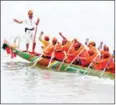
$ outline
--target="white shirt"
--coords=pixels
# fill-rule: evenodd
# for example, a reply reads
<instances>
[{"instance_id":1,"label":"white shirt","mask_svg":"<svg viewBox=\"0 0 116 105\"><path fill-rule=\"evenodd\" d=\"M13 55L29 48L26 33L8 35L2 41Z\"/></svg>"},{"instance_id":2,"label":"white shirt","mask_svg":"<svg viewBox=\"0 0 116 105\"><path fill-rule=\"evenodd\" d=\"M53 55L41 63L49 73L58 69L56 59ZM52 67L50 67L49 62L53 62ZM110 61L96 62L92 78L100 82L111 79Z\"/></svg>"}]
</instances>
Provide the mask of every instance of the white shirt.
<instances>
[{"instance_id":1,"label":"white shirt","mask_svg":"<svg viewBox=\"0 0 116 105\"><path fill-rule=\"evenodd\" d=\"M24 19L25 27L32 29L31 28L35 27L35 24L37 20L37 18L33 17L32 19L27 18L25 21Z\"/></svg>"}]
</instances>

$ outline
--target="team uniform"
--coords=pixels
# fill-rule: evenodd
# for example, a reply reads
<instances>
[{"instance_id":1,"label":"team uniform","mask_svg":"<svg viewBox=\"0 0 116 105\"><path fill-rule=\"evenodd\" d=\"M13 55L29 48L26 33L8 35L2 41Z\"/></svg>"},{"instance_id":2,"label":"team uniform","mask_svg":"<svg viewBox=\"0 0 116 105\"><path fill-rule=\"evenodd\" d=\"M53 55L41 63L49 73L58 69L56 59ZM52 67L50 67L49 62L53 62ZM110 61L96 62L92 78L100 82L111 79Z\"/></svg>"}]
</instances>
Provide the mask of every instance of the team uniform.
<instances>
[{"instance_id":1,"label":"team uniform","mask_svg":"<svg viewBox=\"0 0 116 105\"><path fill-rule=\"evenodd\" d=\"M25 42L26 44L31 42L33 38L32 36L34 35L34 32L36 20L35 18L31 19L28 19L24 20L25 28Z\"/></svg>"}]
</instances>

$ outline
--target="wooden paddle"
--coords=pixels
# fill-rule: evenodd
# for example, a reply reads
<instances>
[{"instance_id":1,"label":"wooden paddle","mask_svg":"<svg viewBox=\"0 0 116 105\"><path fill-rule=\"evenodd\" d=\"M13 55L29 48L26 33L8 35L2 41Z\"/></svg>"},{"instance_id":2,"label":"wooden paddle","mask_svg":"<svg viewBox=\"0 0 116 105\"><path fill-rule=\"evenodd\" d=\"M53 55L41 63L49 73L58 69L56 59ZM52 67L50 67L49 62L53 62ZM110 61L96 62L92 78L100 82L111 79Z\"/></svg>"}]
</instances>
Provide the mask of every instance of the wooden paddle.
<instances>
[{"instance_id":1,"label":"wooden paddle","mask_svg":"<svg viewBox=\"0 0 116 105\"><path fill-rule=\"evenodd\" d=\"M73 60L65 69L65 72L69 66L76 60L79 56L87 47L87 46L84 46L86 45L88 45L89 39L87 37L86 41L85 41L85 45L82 46L86 47L84 48L80 51L80 52Z\"/></svg>"},{"instance_id":2,"label":"wooden paddle","mask_svg":"<svg viewBox=\"0 0 116 105\"><path fill-rule=\"evenodd\" d=\"M64 52L65 54L65 56L61 64L60 63L60 67L58 68L58 72L59 71L63 64L66 58L66 52ZM69 52L73 46L74 42L74 40L68 50L67 54L67 56Z\"/></svg>"},{"instance_id":3,"label":"wooden paddle","mask_svg":"<svg viewBox=\"0 0 116 105\"><path fill-rule=\"evenodd\" d=\"M37 63L43 55L43 51L40 56L34 61L33 67L36 66ZM39 39L41 41L40 37L44 34L43 31L41 31ZM46 51L50 44L46 47L45 51Z\"/></svg>"},{"instance_id":4,"label":"wooden paddle","mask_svg":"<svg viewBox=\"0 0 116 105\"><path fill-rule=\"evenodd\" d=\"M39 60L41 60L42 55L43 57L43 53L39 56L40 57L35 60L33 66L32 64L33 67L37 65L35 64L37 64ZM45 51L48 49L51 44L50 44L46 47Z\"/></svg>"},{"instance_id":5,"label":"wooden paddle","mask_svg":"<svg viewBox=\"0 0 116 105\"><path fill-rule=\"evenodd\" d=\"M48 65L47 68L49 68L54 57L54 53L57 45L58 44L58 40L54 48L54 52L53 50L52 55Z\"/></svg>"},{"instance_id":6,"label":"wooden paddle","mask_svg":"<svg viewBox=\"0 0 116 105\"><path fill-rule=\"evenodd\" d=\"M85 74L92 65L95 60L96 60L99 55L98 53L94 58L86 69L84 73Z\"/></svg>"},{"instance_id":7,"label":"wooden paddle","mask_svg":"<svg viewBox=\"0 0 116 105\"><path fill-rule=\"evenodd\" d=\"M102 48L103 41L102 43L101 41L99 48L97 49L100 49L96 51L98 51L98 53L92 61L87 68L84 73L85 74L92 65L93 63L97 58L100 54L99 50L103 49Z\"/></svg>"},{"instance_id":8,"label":"wooden paddle","mask_svg":"<svg viewBox=\"0 0 116 105\"><path fill-rule=\"evenodd\" d=\"M105 66L105 67L101 73L100 76L100 79L104 73L105 72L107 67L112 59L112 56L111 56L108 61L106 65Z\"/></svg>"},{"instance_id":9,"label":"wooden paddle","mask_svg":"<svg viewBox=\"0 0 116 105\"><path fill-rule=\"evenodd\" d=\"M36 36L38 25L36 25L34 36L33 41L32 48L32 52L34 52L36 44L36 40L35 42Z\"/></svg>"},{"instance_id":10,"label":"wooden paddle","mask_svg":"<svg viewBox=\"0 0 116 105\"><path fill-rule=\"evenodd\" d=\"M65 72L69 66L74 62L85 49L84 47L80 52L73 60L64 70Z\"/></svg>"}]
</instances>

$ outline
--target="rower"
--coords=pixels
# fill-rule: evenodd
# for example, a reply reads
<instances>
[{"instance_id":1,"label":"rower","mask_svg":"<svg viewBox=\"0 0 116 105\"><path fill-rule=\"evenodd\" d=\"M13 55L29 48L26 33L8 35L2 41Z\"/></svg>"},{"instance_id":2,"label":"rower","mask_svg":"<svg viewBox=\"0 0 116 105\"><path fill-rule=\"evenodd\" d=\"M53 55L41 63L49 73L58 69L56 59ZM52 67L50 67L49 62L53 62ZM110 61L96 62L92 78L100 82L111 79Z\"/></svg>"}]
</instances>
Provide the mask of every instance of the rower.
<instances>
[{"instance_id":1,"label":"rower","mask_svg":"<svg viewBox=\"0 0 116 105\"><path fill-rule=\"evenodd\" d=\"M103 57L104 53L108 52L109 54L109 47L105 45L104 44L103 50L101 50L100 54L101 52L101 59Z\"/></svg>"},{"instance_id":2,"label":"rower","mask_svg":"<svg viewBox=\"0 0 116 105\"><path fill-rule=\"evenodd\" d=\"M96 43L93 41L91 41L88 45L89 50L91 50L95 53L97 53L98 52L96 48Z\"/></svg>"},{"instance_id":3,"label":"rower","mask_svg":"<svg viewBox=\"0 0 116 105\"><path fill-rule=\"evenodd\" d=\"M54 52L57 42L57 41L56 37L53 37L52 42L53 43L48 43L50 44L46 47L48 48L45 48L44 52L43 50L43 56L47 58L51 58L52 55L54 59L54 56L55 58Z\"/></svg>"},{"instance_id":4,"label":"rower","mask_svg":"<svg viewBox=\"0 0 116 105\"><path fill-rule=\"evenodd\" d=\"M90 49L86 50L85 48L85 51L81 54L79 58L81 65L81 66L85 67L89 65L96 56L97 54L97 50L95 46L96 46L95 42L91 42L88 44L88 48Z\"/></svg>"},{"instance_id":5,"label":"rower","mask_svg":"<svg viewBox=\"0 0 116 105\"><path fill-rule=\"evenodd\" d=\"M105 67L107 63L111 57L109 53L107 52L105 52L101 60L97 62L96 61L93 67L95 69L99 70L103 70ZM114 63L113 58L112 58L106 69L108 70L106 71L114 72Z\"/></svg>"},{"instance_id":6,"label":"rower","mask_svg":"<svg viewBox=\"0 0 116 105\"><path fill-rule=\"evenodd\" d=\"M104 46L104 47L102 51L101 52L101 59L100 60L95 62L93 66L93 68L99 70L103 70L105 67L110 58L111 58L111 60L107 67L106 66L106 71L108 71L114 73L114 67L115 69L114 65L115 67L114 62L114 61L112 56L109 51L109 47L105 45Z\"/></svg>"},{"instance_id":7,"label":"rower","mask_svg":"<svg viewBox=\"0 0 116 105\"><path fill-rule=\"evenodd\" d=\"M50 44L46 47L48 48L43 51L43 56L47 58L51 58L52 55L54 59L55 54L54 56L54 52L57 42L57 41L56 37L53 37L52 42L53 43L48 43Z\"/></svg>"},{"instance_id":8,"label":"rower","mask_svg":"<svg viewBox=\"0 0 116 105\"><path fill-rule=\"evenodd\" d=\"M67 54L67 59L64 61L67 63L71 63L69 62L73 61L74 57L75 59L75 55L74 51L75 53L74 44L73 46Z\"/></svg>"},{"instance_id":9,"label":"rower","mask_svg":"<svg viewBox=\"0 0 116 105\"><path fill-rule=\"evenodd\" d=\"M49 40L50 40L48 36L44 36L44 39L42 39L42 37L44 33L42 30L39 37L40 42L43 44L42 49L46 49L46 47L50 44Z\"/></svg>"},{"instance_id":10,"label":"rower","mask_svg":"<svg viewBox=\"0 0 116 105\"><path fill-rule=\"evenodd\" d=\"M75 39L73 41L74 43L72 47L67 55L68 57L66 61L65 62L69 63L73 61L75 59L74 64L79 64L77 63L78 61L78 57L76 60L75 57L81 52L84 47L80 42ZM83 53L83 52L82 51L82 53Z\"/></svg>"},{"instance_id":11,"label":"rower","mask_svg":"<svg viewBox=\"0 0 116 105\"><path fill-rule=\"evenodd\" d=\"M72 59L75 59L74 64L79 65L80 65L80 63L79 56L76 60L75 58L82 50L84 48L82 44L80 43L74 43L74 51L75 49L74 54L74 58Z\"/></svg>"},{"instance_id":12,"label":"rower","mask_svg":"<svg viewBox=\"0 0 116 105\"><path fill-rule=\"evenodd\" d=\"M67 52L70 46L71 46L71 42L68 40L67 40L66 36L65 38L61 32L59 32L59 35L63 38L62 42L63 50Z\"/></svg>"},{"instance_id":13,"label":"rower","mask_svg":"<svg viewBox=\"0 0 116 105\"><path fill-rule=\"evenodd\" d=\"M61 61L66 57L66 53L63 49L63 47L61 43L59 42L58 41L56 38L53 38L52 42L54 46L54 55L55 59ZM56 46L56 44L57 44L57 45Z\"/></svg>"}]
</instances>

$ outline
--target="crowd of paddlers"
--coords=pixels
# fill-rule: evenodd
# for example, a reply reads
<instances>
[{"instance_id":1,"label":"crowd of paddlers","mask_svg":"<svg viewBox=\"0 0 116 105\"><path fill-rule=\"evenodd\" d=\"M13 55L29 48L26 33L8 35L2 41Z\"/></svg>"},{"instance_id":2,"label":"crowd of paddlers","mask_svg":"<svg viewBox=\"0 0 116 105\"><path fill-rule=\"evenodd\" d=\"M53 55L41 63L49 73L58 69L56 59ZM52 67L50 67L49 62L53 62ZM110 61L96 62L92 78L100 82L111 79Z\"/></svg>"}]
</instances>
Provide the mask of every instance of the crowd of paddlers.
<instances>
[{"instance_id":1,"label":"crowd of paddlers","mask_svg":"<svg viewBox=\"0 0 116 105\"><path fill-rule=\"evenodd\" d=\"M83 67L88 67L92 62L91 68L93 68L99 70L103 70L105 67L107 72L108 71L114 73L115 66L114 61L114 55L110 53L109 49L110 48L106 45L103 46L103 42L101 42L99 48L96 47L96 43L94 41L90 41L90 43L88 38L85 43L86 44L82 44L79 40L75 39L74 39L71 41L66 38L60 31L59 34L62 38L63 39L61 43L58 41L56 37L54 37L51 39L50 40L49 36L44 35L44 32L41 32L39 38L40 42L42 43L43 57L53 59L63 62L70 63L77 65L79 65Z\"/></svg>"},{"instance_id":2,"label":"crowd of paddlers","mask_svg":"<svg viewBox=\"0 0 116 105\"><path fill-rule=\"evenodd\" d=\"M93 41L89 42L88 38L85 43L86 44L82 44L79 40L75 39L74 39L71 41L66 38L60 31L59 34L63 39L61 43L58 41L56 37L55 37L51 39L49 37L45 35L43 39L44 32L41 32L39 38L40 42L43 44L42 48L43 52L42 56L46 58L50 58L50 62L53 59L60 61L63 63L65 62L69 64L73 64L82 66L83 67L87 67L89 66L95 69L100 70L104 70L105 67L105 70L110 72L114 73L115 69L114 58L114 54L111 54L107 45L104 45L102 48L103 43L100 44L99 48L96 47L96 43ZM40 20L38 17L34 23L33 15L33 11L31 10L29 10L28 13L28 19L24 21L22 21L15 19L13 21L20 24L24 23L26 24L25 33L27 38L26 39L26 50L28 51L30 40L30 36L33 35L34 25L36 25L34 37L32 51L33 53L36 45L36 44L35 40L36 36L37 27L40 21Z\"/></svg>"}]
</instances>

